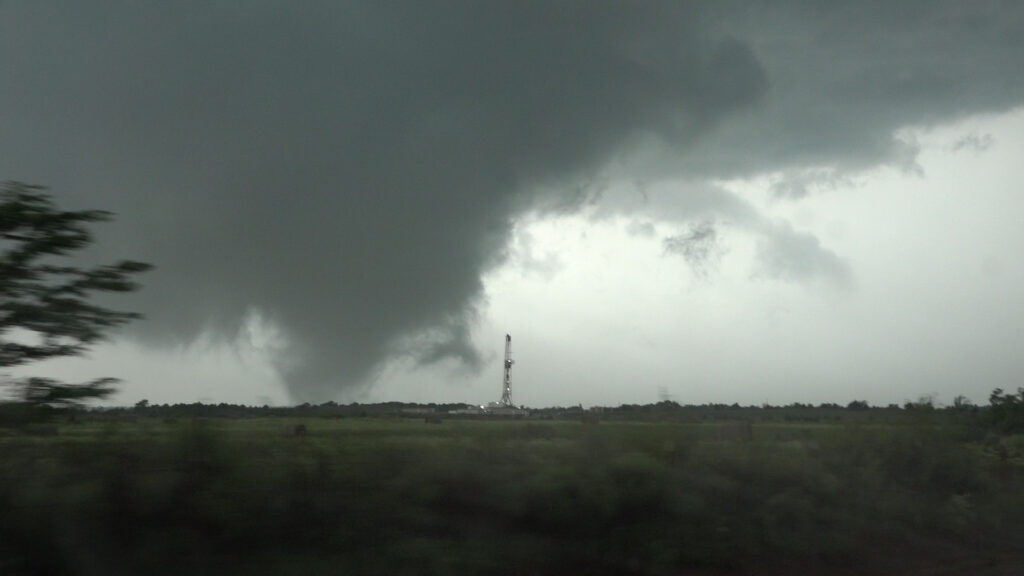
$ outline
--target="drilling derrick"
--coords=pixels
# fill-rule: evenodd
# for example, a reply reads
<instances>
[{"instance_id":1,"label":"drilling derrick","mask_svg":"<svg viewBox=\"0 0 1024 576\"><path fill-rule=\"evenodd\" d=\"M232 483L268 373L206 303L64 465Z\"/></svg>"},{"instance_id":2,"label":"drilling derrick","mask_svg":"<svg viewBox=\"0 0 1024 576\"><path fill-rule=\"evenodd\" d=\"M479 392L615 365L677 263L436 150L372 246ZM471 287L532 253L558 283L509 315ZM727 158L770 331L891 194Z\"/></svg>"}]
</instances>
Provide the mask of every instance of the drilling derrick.
<instances>
[{"instance_id":1,"label":"drilling derrick","mask_svg":"<svg viewBox=\"0 0 1024 576\"><path fill-rule=\"evenodd\" d=\"M504 407L514 408L512 401L510 387L510 378L511 368L514 362L511 357L511 336L506 333L503 382L503 392L499 404Z\"/></svg>"}]
</instances>

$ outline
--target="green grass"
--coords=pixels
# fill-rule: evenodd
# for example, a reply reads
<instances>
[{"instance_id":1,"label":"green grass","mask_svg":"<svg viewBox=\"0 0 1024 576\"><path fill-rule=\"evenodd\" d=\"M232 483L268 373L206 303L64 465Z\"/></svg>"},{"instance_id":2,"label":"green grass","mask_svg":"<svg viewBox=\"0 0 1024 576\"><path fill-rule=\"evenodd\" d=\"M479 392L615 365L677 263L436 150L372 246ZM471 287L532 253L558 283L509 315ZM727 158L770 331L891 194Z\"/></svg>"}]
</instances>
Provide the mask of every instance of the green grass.
<instances>
[{"instance_id":1,"label":"green grass","mask_svg":"<svg viewBox=\"0 0 1024 576\"><path fill-rule=\"evenodd\" d=\"M749 440L722 440L721 423L676 423L449 420L440 425L399 418L139 420L131 422L101 421L61 425L57 436L34 436L8 432L0 437L0 510L0 574L211 574L224 572L272 574L548 574L809 573L830 574L941 573L1006 574L1022 571L1020 539L1024 509L1024 473L1017 439L977 440L952 423L756 423ZM303 423L309 431L303 436L286 435L286 425Z\"/></svg>"}]
</instances>

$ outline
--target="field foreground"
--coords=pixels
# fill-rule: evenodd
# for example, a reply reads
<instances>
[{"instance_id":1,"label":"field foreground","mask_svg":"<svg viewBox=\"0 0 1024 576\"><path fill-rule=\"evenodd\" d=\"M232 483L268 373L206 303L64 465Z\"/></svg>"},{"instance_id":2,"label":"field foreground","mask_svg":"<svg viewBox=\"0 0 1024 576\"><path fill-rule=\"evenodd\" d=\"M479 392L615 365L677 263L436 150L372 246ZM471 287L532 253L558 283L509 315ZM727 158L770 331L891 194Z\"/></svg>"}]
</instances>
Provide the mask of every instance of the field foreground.
<instances>
[{"instance_id":1,"label":"field foreground","mask_svg":"<svg viewBox=\"0 0 1024 576\"><path fill-rule=\"evenodd\" d=\"M863 424L756 423L752 426L713 422L620 422L447 420L438 424L410 418L265 418L186 420L142 418L62 424L44 435L0 430L0 574L612 574L699 575L738 574L953 574L1024 575L1024 478L1019 437L977 438L966 428L934 422Z\"/></svg>"}]
</instances>

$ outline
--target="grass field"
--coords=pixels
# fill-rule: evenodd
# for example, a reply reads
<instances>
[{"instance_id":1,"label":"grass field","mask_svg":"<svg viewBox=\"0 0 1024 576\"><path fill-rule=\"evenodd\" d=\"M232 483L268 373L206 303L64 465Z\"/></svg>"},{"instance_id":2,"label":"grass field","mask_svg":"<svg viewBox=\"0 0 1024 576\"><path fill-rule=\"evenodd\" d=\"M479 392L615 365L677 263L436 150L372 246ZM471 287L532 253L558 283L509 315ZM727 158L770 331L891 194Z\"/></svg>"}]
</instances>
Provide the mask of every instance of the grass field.
<instances>
[{"instance_id":1,"label":"grass field","mask_svg":"<svg viewBox=\"0 0 1024 576\"><path fill-rule=\"evenodd\" d=\"M440 424L397 418L100 419L30 434L0 430L0 574L660 574L1024 574L1024 476L1020 437L987 437L943 417L938 419L820 423L624 422L446 420ZM306 434L294 434L297 423L306 426Z\"/></svg>"}]
</instances>

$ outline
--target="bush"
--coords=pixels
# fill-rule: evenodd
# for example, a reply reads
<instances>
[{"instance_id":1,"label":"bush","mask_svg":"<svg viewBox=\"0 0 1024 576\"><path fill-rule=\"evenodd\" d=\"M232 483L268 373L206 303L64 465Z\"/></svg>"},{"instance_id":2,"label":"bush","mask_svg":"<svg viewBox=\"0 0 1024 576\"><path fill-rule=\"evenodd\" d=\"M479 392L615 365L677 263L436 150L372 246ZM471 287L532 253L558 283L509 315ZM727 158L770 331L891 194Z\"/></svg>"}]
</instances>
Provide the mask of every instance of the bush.
<instances>
[{"instance_id":1,"label":"bush","mask_svg":"<svg viewBox=\"0 0 1024 576\"><path fill-rule=\"evenodd\" d=\"M997 387L990 396L990 414L992 426L1003 433L1011 433L1024 432L1024 388L1018 388L1017 394L1007 393Z\"/></svg>"}]
</instances>

